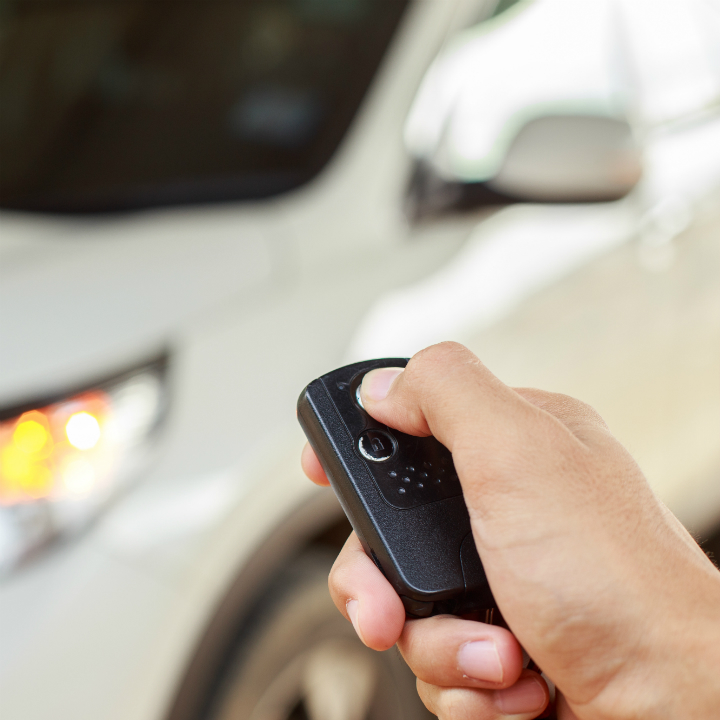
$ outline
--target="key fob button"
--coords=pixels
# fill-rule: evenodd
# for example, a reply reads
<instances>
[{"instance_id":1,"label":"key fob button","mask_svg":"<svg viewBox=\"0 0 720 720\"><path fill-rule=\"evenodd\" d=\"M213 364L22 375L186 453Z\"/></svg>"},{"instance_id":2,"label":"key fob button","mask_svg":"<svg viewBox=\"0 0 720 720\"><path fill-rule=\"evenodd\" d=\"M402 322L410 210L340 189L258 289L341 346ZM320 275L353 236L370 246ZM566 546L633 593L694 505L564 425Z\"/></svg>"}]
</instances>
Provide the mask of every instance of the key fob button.
<instances>
[{"instance_id":1,"label":"key fob button","mask_svg":"<svg viewBox=\"0 0 720 720\"><path fill-rule=\"evenodd\" d=\"M388 460L396 453L396 442L388 433L377 430L367 430L359 436L357 447L360 453L365 459L375 462L383 462Z\"/></svg>"},{"instance_id":2,"label":"key fob button","mask_svg":"<svg viewBox=\"0 0 720 720\"><path fill-rule=\"evenodd\" d=\"M361 408L365 409L362 401L361 394L361 383L357 385L355 392L355 399L357 403Z\"/></svg>"}]
</instances>

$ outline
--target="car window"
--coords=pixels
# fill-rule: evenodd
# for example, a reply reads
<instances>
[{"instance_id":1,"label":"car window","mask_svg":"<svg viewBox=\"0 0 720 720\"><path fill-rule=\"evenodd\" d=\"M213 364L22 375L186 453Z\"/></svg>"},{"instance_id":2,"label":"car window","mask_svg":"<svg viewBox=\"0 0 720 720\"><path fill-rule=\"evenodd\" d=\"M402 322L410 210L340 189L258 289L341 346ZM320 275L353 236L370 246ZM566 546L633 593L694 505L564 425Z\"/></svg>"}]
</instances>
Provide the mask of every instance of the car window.
<instances>
[{"instance_id":1,"label":"car window","mask_svg":"<svg viewBox=\"0 0 720 720\"><path fill-rule=\"evenodd\" d=\"M405 0L3 0L0 14L0 207L59 212L100 212L170 204L267 197L295 188L316 175L334 153L354 117L407 4Z\"/></svg>"}]
</instances>

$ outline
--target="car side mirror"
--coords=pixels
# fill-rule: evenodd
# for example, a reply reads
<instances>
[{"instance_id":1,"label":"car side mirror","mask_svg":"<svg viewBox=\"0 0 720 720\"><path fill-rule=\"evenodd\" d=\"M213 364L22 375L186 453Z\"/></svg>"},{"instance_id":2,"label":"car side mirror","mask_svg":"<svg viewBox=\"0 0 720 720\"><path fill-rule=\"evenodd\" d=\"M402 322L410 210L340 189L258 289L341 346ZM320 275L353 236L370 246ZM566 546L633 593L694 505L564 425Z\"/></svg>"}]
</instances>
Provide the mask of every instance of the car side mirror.
<instances>
[{"instance_id":1,"label":"car side mirror","mask_svg":"<svg viewBox=\"0 0 720 720\"><path fill-rule=\"evenodd\" d=\"M465 211L484 206L498 206L520 202L547 203L584 203L616 201L624 197L637 185L642 173L641 154L628 121L617 118L571 114L540 116L524 124L509 144L496 173L489 180L475 181L449 176L447 169L426 160L417 160L409 185L406 206L407 213L414 219L454 211Z\"/></svg>"},{"instance_id":2,"label":"car side mirror","mask_svg":"<svg viewBox=\"0 0 720 720\"><path fill-rule=\"evenodd\" d=\"M628 122L622 119L588 115L551 115L538 117L526 123L519 131L510 145L498 172L487 184L491 189L516 198L537 202L602 202L620 199L630 192L641 176L641 155Z\"/></svg>"},{"instance_id":3,"label":"car side mirror","mask_svg":"<svg viewBox=\"0 0 720 720\"><path fill-rule=\"evenodd\" d=\"M436 59L424 77L408 117L404 135L406 149L415 162L406 204L409 215L416 218L440 212L516 202L550 203L603 202L621 199L635 187L642 174L642 151L624 110L623 91L614 74L611 55L595 22L575 20L575 34L567 34L562 19L575 8L575 4L530 3L517 6L516 11L461 33Z\"/></svg>"}]
</instances>

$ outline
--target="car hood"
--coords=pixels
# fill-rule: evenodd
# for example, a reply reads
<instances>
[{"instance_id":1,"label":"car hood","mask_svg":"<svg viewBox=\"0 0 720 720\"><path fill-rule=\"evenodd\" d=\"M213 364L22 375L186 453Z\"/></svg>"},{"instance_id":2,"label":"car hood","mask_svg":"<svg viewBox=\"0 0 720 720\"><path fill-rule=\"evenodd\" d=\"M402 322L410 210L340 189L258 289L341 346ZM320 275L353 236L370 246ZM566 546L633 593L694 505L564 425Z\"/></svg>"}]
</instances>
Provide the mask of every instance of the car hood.
<instances>
[{"instance_id":1,"label":"car hood","mask_svg":"<svg viewBox=\"0 0 720 720\"><path fill-rule=\"evenodd\" d=\"M178 210L97 219L74 219L3 214L0 241L0 401L4 404L31 400L40 394L118 369L172 343L174 337L187 323L205 322L208 310L228 301L241 302L270 280L274 263L271 237L278 235L268 211L237 208Z\"/></svg>"}]
</instances>

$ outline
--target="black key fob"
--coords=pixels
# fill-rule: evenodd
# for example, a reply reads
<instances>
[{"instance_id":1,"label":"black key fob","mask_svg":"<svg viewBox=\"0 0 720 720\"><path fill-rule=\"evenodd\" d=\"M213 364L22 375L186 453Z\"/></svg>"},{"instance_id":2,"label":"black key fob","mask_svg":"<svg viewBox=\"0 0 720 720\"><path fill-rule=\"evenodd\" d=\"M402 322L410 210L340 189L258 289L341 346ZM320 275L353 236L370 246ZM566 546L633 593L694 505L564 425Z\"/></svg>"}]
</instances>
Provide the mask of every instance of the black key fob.
<instances>
[{"instance_id":1,"label":"black key fob","mask_svg":"<svg viewBox=\"0 0 720 720\"><path fill-rule=\"evenodd\" d=\"M444 613L460 615L494 608L495 604L472 536L469 517L450 452L435 437L419 438L402 433L374 420L360 405L359 387L366 372L379 367L405 367L407 359L390 358L356 363L333 371L313 381L303 390L298 401L298 418L329 479L350 522L365 550L401 597L408 615L422 617Z\"/></svg>"}]
</instances>

